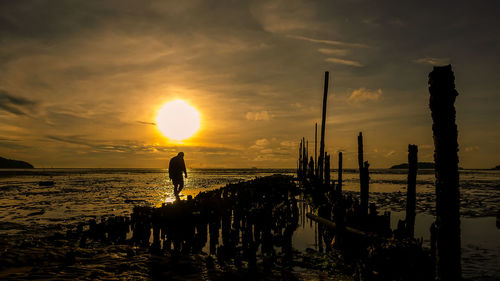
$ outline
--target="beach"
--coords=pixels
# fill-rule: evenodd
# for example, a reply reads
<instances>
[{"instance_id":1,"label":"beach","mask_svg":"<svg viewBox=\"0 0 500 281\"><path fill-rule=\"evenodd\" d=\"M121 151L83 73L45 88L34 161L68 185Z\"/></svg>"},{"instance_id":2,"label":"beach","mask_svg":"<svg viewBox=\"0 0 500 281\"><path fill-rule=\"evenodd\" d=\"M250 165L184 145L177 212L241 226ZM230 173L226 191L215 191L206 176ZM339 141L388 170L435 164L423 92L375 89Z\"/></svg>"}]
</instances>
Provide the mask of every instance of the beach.
<instances>
[{"instance_id":1,"label":"beach","mask_svg":"<svg viewBox=\"0 0 500 281\"><path fill-rule=\"evenodd\" d=\"M3 195L0 201L0 243L8 249L14 249L24 241L37 241L58 233L63 233L89 220L117 216L130 216L134 206L159 206L174 200L172 186L165 169L35 169L33 170L1 170L0 175L0 189ZM499 275L500 249L500 242L497 238L500 231L495 225L495 211L499 209L500 201L500 172L483 170L462 170L461 175L462 209L462 242L464 277L476 280L490 280ZM295 171L290 169L194 169L190 171L183 194L183 200L189 195L194 197L201 191L212 190L223 186L275 174L293 175ZM381 211L392 211L391 224L394 229L398 219L404 218L406 171L401 170L375 170L371 174L370 202L376 202ZM433 172L424 170L419 173L417 184L417 204L416 237L424 238L424 246L429 243L429 227L434 215ZM293 237L293 248L304 253L308 248L317 250L318 246L314 234L316 223L308 222L298 226ZM344 191L354 197L358 195L359 183L356 170L344 170ZM40 182L54 182L49 186L40 186ZM53 247L47 244L47 248Z\"/></svg>"}]
</instances>

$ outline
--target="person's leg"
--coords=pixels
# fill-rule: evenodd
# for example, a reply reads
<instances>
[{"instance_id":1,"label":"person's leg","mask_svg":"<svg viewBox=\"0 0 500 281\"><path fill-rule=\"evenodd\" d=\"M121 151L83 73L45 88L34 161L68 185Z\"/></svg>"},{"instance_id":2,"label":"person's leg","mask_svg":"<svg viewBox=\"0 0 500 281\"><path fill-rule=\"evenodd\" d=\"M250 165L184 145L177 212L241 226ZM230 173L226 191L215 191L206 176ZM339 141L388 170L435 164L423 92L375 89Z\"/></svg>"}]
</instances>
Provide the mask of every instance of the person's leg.
<instances>
[{"instance_id":1,"label":"person's leg","mask_svg":"<svg viewBox=\"0 0 500 281\"><path fill-rule=\"evenodd\" d=\"M178 183L174 183L173 186L174 184L174 195L177 196L178 196L178 195L180 191L178 189Z\"/></svg>"},{"instance_id":2,"label":"person's leg","mask_svg":"<svg viewBox=\"0 0 500 281\"><path fill-rule=\"evenodd\" d=\"M184 180L182 179L179 183L179 190L178 188L179 194L182 190L184 185Z\"/></svg>"}]
</instances>

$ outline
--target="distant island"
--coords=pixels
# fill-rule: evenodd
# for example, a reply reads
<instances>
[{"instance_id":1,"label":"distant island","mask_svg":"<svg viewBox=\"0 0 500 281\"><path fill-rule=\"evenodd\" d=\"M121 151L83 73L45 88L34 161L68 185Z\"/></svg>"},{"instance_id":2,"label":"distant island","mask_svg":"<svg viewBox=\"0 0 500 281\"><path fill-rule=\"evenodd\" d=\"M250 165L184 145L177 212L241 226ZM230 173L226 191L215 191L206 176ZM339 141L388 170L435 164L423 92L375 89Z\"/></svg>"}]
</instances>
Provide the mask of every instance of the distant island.
<instances>
[{"instance_id":1,"label":"distant island","mask_svg":"<svg viewBox=\"0 0 500 281\"><path fill-rule=\"evenodd\" d=\"M432 162L419 162L418 165L418 169L434 169L434 163ZM408 169L408 163L402 163L404 164L400 164L392 166L390 169Z\"/></svg>"},{"instance_id":2,"label":"distant island","mask_svg":"<svg viewBox=\"0 0 500 281\"><path fill-rule=\"evenodd\" d=\"M2 157L0 157L0 169L29 169L34 168L34 166L27 162L23 161L7 159Z\"/></svg>"}]
</instances>

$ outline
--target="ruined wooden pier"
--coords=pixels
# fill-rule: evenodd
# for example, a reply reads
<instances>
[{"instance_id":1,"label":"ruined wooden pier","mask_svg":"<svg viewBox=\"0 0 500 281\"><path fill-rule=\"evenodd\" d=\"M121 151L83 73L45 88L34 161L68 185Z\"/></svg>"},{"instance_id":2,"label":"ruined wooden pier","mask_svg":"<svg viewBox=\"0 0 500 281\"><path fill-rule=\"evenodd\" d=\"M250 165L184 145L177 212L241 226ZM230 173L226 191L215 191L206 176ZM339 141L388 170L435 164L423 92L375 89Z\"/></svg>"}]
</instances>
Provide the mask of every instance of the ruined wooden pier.
<instances>
[{"instance_id":1,"label":"ruined wooden pier","mask_svg":"<svg viewBox=\"0 0 500 281\"><path fill-rule=\"evenodd\" d=\"M432 113L435 150L434 154L436 179L436 208L437 212L436 221L431 228L431 249L428 257L432 260L434 265L428 267L424 270L431 270L435 278L439 280L461 280L461 260L459 198L457 127L455 123L455 111L454 104L455 98L458 94L455 89L453 72L450 65L442 67L435 67L429 75L430 109ZM359 202L346 197L342 195L342 152L339 153L339 161L337 181L330 179L330 156L324 150L324 141L326 117L326 106L329 74L325 71L325 81L323 101L320 153L316 167L313 174L298 173L298 178L310 192L327 194L326 196L314 195L315 198L328 198L318 209L319 216L312 214L308 216L321 224L335 230L335 234L329 238L334 239L338 245L348 241L342 236L346 233L372 233L407 243L419 243L414 237L416 197L417 158L418 146L409 144L408 157L408 181L406 201L406 217L404 221L399 221L397 229L391 231L384 223L384 219L390 218L390 213L378 216L377 207L374 203L369 203L369 162L364 160L363 147L363 135L361 131L358 136L358 164L360 185ZM298 171L305 169L299 163ZM302 151L302 155L307 155L308 151ZM317 124L315 130L315 139L317 128Z\"/></svg>"}]
</instances>

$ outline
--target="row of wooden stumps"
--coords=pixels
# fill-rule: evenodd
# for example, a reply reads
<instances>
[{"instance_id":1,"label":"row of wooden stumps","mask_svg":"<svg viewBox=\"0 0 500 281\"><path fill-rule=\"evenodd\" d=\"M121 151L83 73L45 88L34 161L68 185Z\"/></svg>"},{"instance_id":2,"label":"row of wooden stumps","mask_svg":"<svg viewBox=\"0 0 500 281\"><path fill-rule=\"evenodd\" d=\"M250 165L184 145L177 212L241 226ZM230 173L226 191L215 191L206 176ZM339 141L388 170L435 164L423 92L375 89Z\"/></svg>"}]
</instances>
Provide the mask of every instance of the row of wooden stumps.
<instances>
[{"instance_id":1,"label":"row of wooden stumps","mask_svg":"<svg viewBox=\"0 0 500 281\"><path fill-rule=\"evenodd\" d=\"M298 187L291 176L274 175L245 182L227 185L219 189L200 193L195 197L164 204L160 207L135 206L131 217L114 217L104 218L100 221L91 220L86 224L82 224L75 230L68 234L81 248L90 247L97 242L108 244L126 244L150 249L151 253L161 256L185 256L204 252L210 254L206 258L206 265L209 271L219 272L220 266L227 267L226 269L246 272L252 276L252 280L259 280L270 275L276 264L289 270L292 266L293 253L292 237L299 224L300 216L306 216L298 208ZM227 280L219 276L215 276L214 280ZM204 276L210 280L212 276ZM274 275L273 279L281 279ZM254 274L266 274L262 276Z\"/></svg>"},{"instance_id":2,"label":"row of wooden stumps","mask_svg":"<svg viewBox=\"0 0 500 281\"><path fill-rule=\"evenodd\" d=\"M457 93L454 82L454 75L450 65L442 67L435 67L429 75L430 106L433 122L432 126L435 148L434 156L436 184L436 220L431 227L431 255L434 262L436 280L461 280L461 258L459 197L458 153L457 128L455 121L455 111L454 104ZM332 182L330 178L330 156L324 152L324 143L326 115L326 106L329 74L325 71L325 83L323 101L320 153L316 159L317 141L317 123L315 127L315 157L308 159L308 143L303 137L299 146L299 157L297 173L300 181L310 186L322 187L323 191L330 192ZM409 145L408 152L408 184L406 206L406 217L404 221L400 221L394 235L400 238L413 238L415 231L416 204L416 178L418 166L417 155L419 148L415 145ZM376 213L375 205L369 205L369 163L363 159L363 137L361 132L358 137L358 161L360 184L360 191L359 214L365 218L371 208ZM333 181L334 193L334 204L341 205L343 200L342 191L342 153L339 153L339 162L337 184ZM345 218L339 219L338 213L335 221L337 226L346 224ZM340 212L337 205L336 211Z\"/></svg>"}]
</instances>

